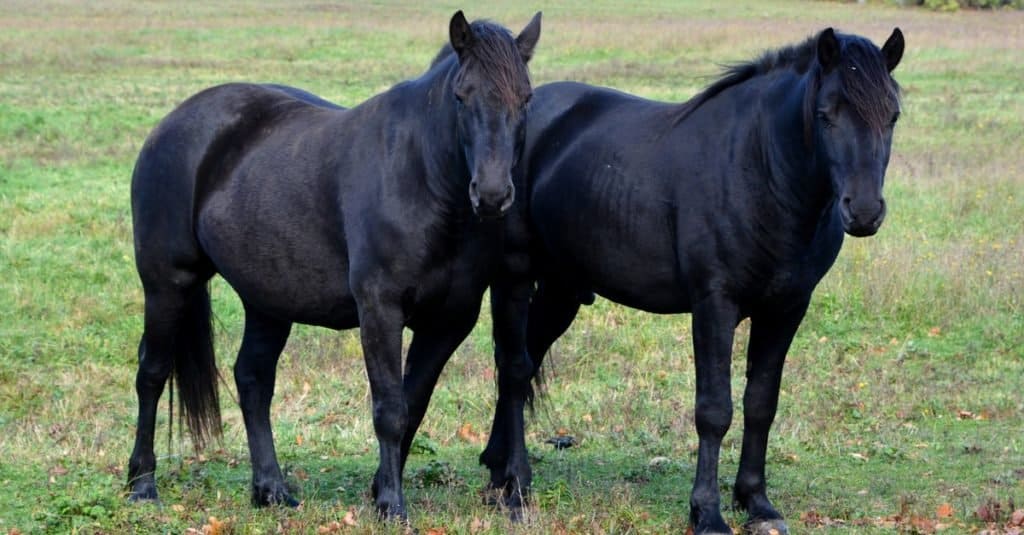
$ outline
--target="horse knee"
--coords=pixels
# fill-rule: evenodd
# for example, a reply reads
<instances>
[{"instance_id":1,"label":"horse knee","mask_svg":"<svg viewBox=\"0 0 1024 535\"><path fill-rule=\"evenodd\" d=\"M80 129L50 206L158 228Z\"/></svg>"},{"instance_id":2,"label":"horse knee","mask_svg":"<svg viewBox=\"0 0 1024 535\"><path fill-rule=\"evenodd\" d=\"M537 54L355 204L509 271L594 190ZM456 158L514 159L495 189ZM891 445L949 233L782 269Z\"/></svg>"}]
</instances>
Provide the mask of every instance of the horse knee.
<instances>
[{"instance_id":1,"label":"horse knee","mask_svg":"<svg viewBox=\"0 0 1024 535\"><path fill-rule=\"evenodd\" d=\"M709 435L718 438L724 437L730 426L733 414L732 403L728 400L723 400L702 401L698 400L695 413L695 417L698 434L702 436Z\"/></svg>"},{"instance_id":2,"label":"horse knee","mask_svg":"<svg viewBox=\"0 0 1024 535\"><path fill-rule=\"evenodd\" d=\"M383 440L401 440L406 430L408 419L408 408L403 400L385 400L373 403L373 419L375 432Z\"/></svg>"},{"instance_id":3,"label":"horse knee","mask_svg":"<svg viewBox=\"0 0 1024 535\"><path fill-rule=\"evenodd\" d=\"M498 360L499 362L499 386L519 386L523 384L528 384L532 379L535 372L535 367L533 362L527 354L524 352L510 358L508 355L500 355Z\"/></svg>"}]
</instances>

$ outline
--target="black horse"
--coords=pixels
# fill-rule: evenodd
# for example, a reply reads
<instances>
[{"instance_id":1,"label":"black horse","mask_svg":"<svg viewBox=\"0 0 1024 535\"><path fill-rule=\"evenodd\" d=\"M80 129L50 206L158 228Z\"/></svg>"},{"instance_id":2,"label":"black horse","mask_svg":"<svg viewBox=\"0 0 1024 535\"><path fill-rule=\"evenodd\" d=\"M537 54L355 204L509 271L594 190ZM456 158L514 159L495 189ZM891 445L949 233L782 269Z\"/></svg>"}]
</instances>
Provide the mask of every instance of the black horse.
<instances>
[{"instance_id":1,"label":"black horse","mask_svg":"<svg viewBox=\"0 0 1024 535\"><path fill-rule=\"evenodd\" d=\"M746 530L758 533L787 532L787 526L766 495L765 458L769 430L775 415L784 359L815 287L834 262L845 235L873 236L887 212L881 191L899 109L899 87L890 74L902 57L905 40L897 28L880 49L865 38L826 30L803 43L764 54L756 60L730 67L725 76L680 106L654 102L607 89L574 83L556 83L537 88L530 109L525 153L516 171L528 179L528 192L515 211L527 210L520 237L509 236L504 243L513 266L533 265L517 273L518 286L493 296L497 355L527 352L538 367L551 344L568 328L582 303L592 302L595 293L628 306L660 314L691 312L697 388L695 414L699 443L698 464L691 500L690 520L696 533L732 533L721 516L717 469L721 442L731 422L730 365L735 326L750 317L742 454L734 489L735 503L749 512ZM521 368L502 369L499 357L499 399L490 441L480 460L492 469L492 483L511 479L528 488L530 475L526 454L521 450L522 401L533 395ZM518 466L520 473L507 474L507 466ZM524 264L523 247L533 248Z\"/></svg>"},{"instance_id":2,"label":"black horse","mask_svg":"<svg viewBox=\"0 0 1024 535\"><path fill-rule=\"evenodd\" d=\"M132 499L155 499L154 422L157 402L173 370L189 428L199 446L219 433L220 421L210 319L209 279L218 272L240 296L247 316L234 374L246 428L253 471L252 498L255 504L298 504L287 489L275 454L269 414L278 359L294 322L344 329L359 326L372 395L374 428L380 445L380 463L373 485L377 510L383 517L406 517L400 477L405 451L424 412L407 408L403 387L414 394L433 386L441 369L431 365L447 358L474 326L499 245L488 237L515 198L511 170L522 149L526 104L532 91L526 66L541 32L539 12L518 37L488 21L468 23L460 10L450 19L450 42L422 77L400 84L348 111L299 89L273 85L230 84L207 89L184 102L159 124L145 143L133 172L132 197L136 262L145 293L145 316L136 383L139 405L136 441L128 468ZM403 384L402 327L414 330Z\"/></svg>"}]
</instances>

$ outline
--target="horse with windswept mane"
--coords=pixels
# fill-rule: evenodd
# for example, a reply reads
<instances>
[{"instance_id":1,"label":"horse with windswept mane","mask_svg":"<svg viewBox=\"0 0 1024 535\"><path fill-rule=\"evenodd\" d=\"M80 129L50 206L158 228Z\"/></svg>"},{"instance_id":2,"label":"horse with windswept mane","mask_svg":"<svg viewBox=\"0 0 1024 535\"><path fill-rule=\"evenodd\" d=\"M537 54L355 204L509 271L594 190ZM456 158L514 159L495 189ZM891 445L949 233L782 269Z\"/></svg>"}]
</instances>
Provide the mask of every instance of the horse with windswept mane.
<instances>
[{"instance_id":1,"label":"horse with windswept mane","mask_svg":"<svg viewBox=\"0 0 1024 535\"><path fill-rule=\"evenodd\" d=\"M507 265L521 269L505 274L514 279L502 293L492 293L499 394L491 436L480 461L490 467L493 487L520 494L530 487L531 472L521 439L523 401L532 398L531 375L507 356L528 353L537 369L550 345L568 328L582 303L592 302L595 293L627 306L656 313L691 313L697 385L695 415L699 444L698 465L690 503L690 520L696 533L732 533L721 516L718 477L719 447L733 417L730 366L735 326L744 318L751 318L744 411L743 447L734 490L735 502L749 513L746 529L756 533L787 532L787 525L766 496L765 459L769 430L775 415L784 359L816 286L837 258L845 234L868 237L878 231L887 210L881 191L899 110L899 87L891 75L904 51L903 35L897 28L880 49L863 37L838 33L829 28L800 44L772 51L752 61L732 66L724 76L688 102L677 104L655 102L608 89L564 81L537 88L529 110L525 151L515 173L523 176L528 188L504 242Z\"/></svg>"},{"instance_id":2,"label":"horse with windswept mane","mask_svg":"<svg viewBox=\"0 0 1024 535\"><path fill-rule=\"evenodd\" d=\"M474 326L498 249L490 236L515 199L511 170L521 151L526 105L532 90L526 67L540 34L539 12L516 38L503 27L482 20L470 24L459 10L450 20L447 50L426 73L346 110L300 89L274 85L228 84L201 91L176 108L151 132L136 162L131 185L136 263L146 298L136 386L139 408L135 446L128 465L132 499L157 499L153 439L157 402L172 371L175 375L186 419L198 446L219 433L220 423L207 282L218 273L237 291L245 310L244 335L234 370L253 469L252 496L254 504L298 504L287 488L276 457L269 416L278 359L295 322L341 329L359 327L372 395L374 427L380 447L380 464L372 486L378 512L384 517L407 517L400 477L412 435L424 412L409 408L403 390L428 397L440 371L435 354L450 355ZM404 375L401 355L403 326L415 330Z\"/></svg>"}]
</instances>

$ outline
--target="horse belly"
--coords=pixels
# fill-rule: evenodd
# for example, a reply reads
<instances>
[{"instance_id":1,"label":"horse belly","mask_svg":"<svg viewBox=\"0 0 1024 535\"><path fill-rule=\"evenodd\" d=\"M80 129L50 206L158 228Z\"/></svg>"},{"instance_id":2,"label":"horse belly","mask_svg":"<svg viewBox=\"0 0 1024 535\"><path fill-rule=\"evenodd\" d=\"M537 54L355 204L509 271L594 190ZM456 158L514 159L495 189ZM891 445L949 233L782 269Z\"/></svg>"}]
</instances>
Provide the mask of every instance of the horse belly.
<instances>
[{"instance_id":1,"label":"horse belly","mask_svg":"<svg viewBox=\"0 0 1024 535\"><path fill-rule=\"evenodd\" d=\"M201 245L217 271L232 286L244 303L283 320L335 328L349 328L358 325L358 314L348 281L348 263L341 237L315 231L319 225L300 212L293 212L286 216L253 217L254 212L229 201L227 191L212 194L202 208L197 219L197 235Z\"/></svg>"},{"instance_id":2,"label":"horse belly","mask_svg":"<svg viewBox=\"0 0 1024 535\"><path fill-rule=\"evenodd\" d=\"M592 184L575 183L568 174L561 183L549 189L537 188L532 207L534 223L561 278L571 281L579 281L580 285L618 303L647 311L663 313L686 311L689 307L687 289L679 277L673 239L671 212L664 206L645 205L640 199L626 195L589 195L580 192L596 191ZM585 173L575 177L587 177Z\"/></svg>"}]
</instances>

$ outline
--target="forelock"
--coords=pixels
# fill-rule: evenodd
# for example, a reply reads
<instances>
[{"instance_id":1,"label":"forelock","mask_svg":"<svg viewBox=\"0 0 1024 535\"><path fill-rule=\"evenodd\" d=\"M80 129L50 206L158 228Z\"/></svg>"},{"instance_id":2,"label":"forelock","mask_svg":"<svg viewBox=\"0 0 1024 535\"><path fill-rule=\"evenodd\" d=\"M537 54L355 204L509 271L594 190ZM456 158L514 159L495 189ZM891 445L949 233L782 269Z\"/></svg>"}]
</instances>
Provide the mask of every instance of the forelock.
<instances>
[{"instance_id":1,"label":"forelock","mask_svg":"<svg viewBox=\"0 0 1024 535\"><path fill-rule=\"evenodd\" d=\"M467 57L462 59L467 63L463 68L479 68L483 76L492 82L494 90L503 103L512 106L519 106L531 92L529 73L518 49L515 39L507 29L499 25L486 21L476 21L470 24L476 42L468 51Z\"/></svg>"},{"instance_id":2,"label":"forelock","mask_svg":"<svg viewBox=\"0 0 1024 535\"><path fill-rule=\"evenodd\" d=\"M886 67L885 61L879 49L864 38L853 36L844 36L840 62L838 66L841 83L841 91L844 98L872 129L881 130L891 122L893 113L899 110L900 89Z\"/></svg>"}]
</instances>

